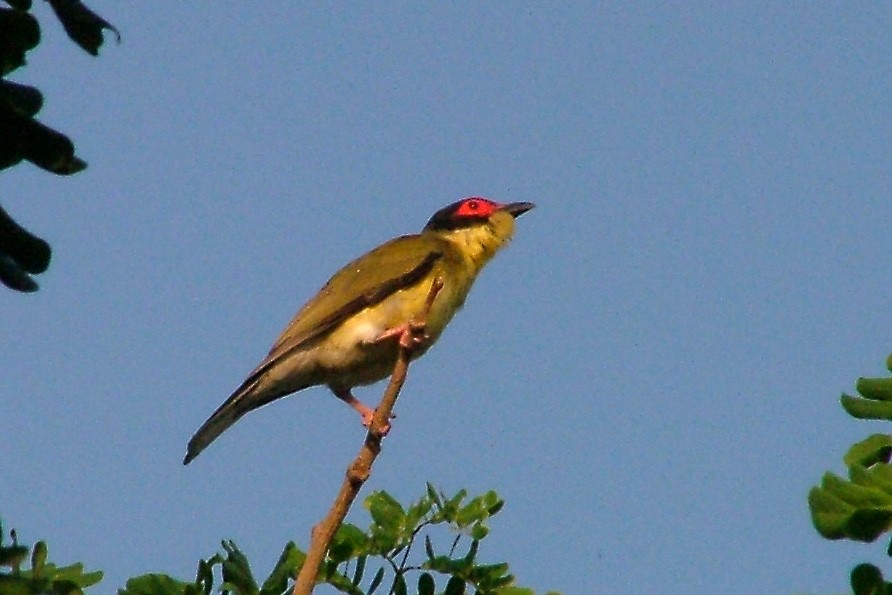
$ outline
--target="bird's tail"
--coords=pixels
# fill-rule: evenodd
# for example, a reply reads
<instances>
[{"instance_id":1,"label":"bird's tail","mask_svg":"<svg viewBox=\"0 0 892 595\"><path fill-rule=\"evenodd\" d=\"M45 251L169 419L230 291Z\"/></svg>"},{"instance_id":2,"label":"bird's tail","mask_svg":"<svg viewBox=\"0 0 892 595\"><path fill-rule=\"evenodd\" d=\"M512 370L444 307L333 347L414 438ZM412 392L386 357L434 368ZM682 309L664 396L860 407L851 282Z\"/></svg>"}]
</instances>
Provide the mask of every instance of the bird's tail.
<instances>
[{"instance_id":1,"label":"bird's tail","mask_svg":"<svg viewBox=\"0 0 892 595\"><path fill-rule=\"evenodd\" d=\"M228 428L247 413L293 391L273 391L261 389L258 375L252 374L200 427L189 441L183 464L187 465Z\"/></svg>"}]
</instances>

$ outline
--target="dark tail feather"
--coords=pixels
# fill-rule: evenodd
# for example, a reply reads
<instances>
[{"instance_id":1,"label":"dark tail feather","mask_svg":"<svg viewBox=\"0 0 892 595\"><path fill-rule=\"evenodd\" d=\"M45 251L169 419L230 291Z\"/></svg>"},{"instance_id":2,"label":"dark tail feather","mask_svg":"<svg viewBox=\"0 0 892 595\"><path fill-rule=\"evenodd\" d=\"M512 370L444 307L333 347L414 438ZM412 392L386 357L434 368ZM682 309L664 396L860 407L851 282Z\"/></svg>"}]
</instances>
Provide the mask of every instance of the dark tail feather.
<instances>
[{"instance_id":1,"label":"dark tail feather","mask_svg":"<svg viewBox=\"0 0 892 595\"><path fill-rule=\"evenodd\" d=\"M258 375L252 374L203 424L189 441L183 464L187 465L227 429L247 413L285 395L280 393L255 394L258 383Z\"/></svg>"}]
</instances>

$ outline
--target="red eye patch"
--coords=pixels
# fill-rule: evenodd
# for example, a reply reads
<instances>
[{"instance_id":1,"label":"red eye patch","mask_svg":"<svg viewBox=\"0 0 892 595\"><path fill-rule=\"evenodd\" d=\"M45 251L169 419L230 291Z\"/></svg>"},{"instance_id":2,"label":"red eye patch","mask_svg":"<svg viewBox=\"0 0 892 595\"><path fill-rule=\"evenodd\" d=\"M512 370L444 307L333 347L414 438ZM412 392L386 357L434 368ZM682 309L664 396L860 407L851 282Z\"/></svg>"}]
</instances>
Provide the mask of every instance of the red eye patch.
<instances>
[{"instance_id":1,"label":"red eye patch","mask_svg":"<svg viewBox=\"0 0 892 595\"><path fill-rule=\"evenodd\" d=\"M470 197L461 201L454 212L455 216L461 217L465 216L478 217L487 217L500 208L503 205L481 197Z\"/></svg>"}]
</instances>

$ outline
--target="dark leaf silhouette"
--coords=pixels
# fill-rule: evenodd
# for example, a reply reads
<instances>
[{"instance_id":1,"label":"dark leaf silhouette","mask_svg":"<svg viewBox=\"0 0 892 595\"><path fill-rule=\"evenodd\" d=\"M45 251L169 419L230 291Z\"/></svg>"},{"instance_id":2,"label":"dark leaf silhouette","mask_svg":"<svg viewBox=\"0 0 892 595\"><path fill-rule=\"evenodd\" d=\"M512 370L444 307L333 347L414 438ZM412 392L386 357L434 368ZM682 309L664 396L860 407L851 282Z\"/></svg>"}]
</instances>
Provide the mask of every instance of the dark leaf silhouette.
<instances>
[{"instance_id":1,"label":"dark leaf silhouette","mask_svg":"<svg viewBox=\"0 0 892 595\"><path fill-rule=\"evenodd\" d=\"M17 163L23 158L42 168L59 175L68 175L79 172L86 167L86 163L74 155L74 145L68 137L18 112L7 104L0 104L0 163L0 167L8 167Z\"/></svg>"},{"instance_id":2,"label":"dark leaf silhouette","mask_svg":"<svg viewBox=\"0 0 892 595\"><path fill-rule=\"evenodd\" d=\"M33 87L7 81L0 79L0 104L4 104L23 115L31 117L37 114L42 107L43 103L43 97L40 91Z\"/></svg>"},{"instance_id":3,"label":"dark leaf silhouette","mask_svg":"<svg viewBox=\"0 0 892 595\"><path fill-rule=\"evenodd\" d=\"M33 235L21 227L0 206L0 281L8 287L21 291L33 291L37 290L37 284L30 278L29 274L37 274L46 270L49 264L51 256L50 246L42 239Z\"/></svg>"},{"instance_id":4,"label":"dark leaf silhouette","mask_svg":"<svg viewBox=\"0 0 892 595\"><path fill-rule=\"evenodd\" d=\"M40 40L40 28L35 18L28 13L17 10L4 9L0 8L0 77L20 67L25 64L25 53L36 46Z\"/></svg>"},{"instance_id":5,"label":"dark leaf silhouette","mask_svg":"<svg viewBox=\"0 0 892 595\"><path fill-rule=\"evenodd\" d=\"M74 145L67 136L34 119L43 106L43 96L37 88L6 80L2 77L26 64L26 54L41 42L41 31L38 21L28 12L32 6L32 0L0 0L0 170L16 165L25 160L56 174L69 175L85 169L87 164L75 155ZM51 250L48 243L22 228L0 207L0 283L15 290L30 292L39 288L31 276L45 271L50 262ZM89 54L96 55L103 42L104 29L112 30L120 43L120 34L115 27L85 6L80 0L47 0L69 37Z\"/></svg>"},{"instance_id":6,"label":"dark leaf silhouette","mask_svg":"<svg viewBox=\"0 0 892 595\"><path fill-rule=\"evenodd\" d=\"M30 9L32 4L31 0L4 0L5 3L15 8L20 10L25 11Z\"/></svg>"},{"instance_id":7,"label":"dark leaf silhouette","mask_svg":"<svg viewBox=\"0 0 892 595\"><path fill-rule=\"evenodd\" d=\"M103 42L103 30L108 29L114 32L119 43L121 39L120 33L115 27L88 8L78 0L48 0L69 37L83 49L94 56L98 55L98 51Z\"/></svg>"}]
</instances>

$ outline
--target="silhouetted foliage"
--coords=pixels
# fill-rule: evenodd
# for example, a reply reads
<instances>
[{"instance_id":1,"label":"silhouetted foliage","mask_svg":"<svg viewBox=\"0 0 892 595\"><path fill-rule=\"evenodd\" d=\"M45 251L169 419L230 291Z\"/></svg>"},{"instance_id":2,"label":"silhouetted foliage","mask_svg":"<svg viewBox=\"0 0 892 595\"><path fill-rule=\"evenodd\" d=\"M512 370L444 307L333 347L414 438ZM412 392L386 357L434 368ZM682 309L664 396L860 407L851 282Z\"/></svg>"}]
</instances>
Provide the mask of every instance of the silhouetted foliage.
<instances>
[{"instance_id":1,"label":"silhouetted foliage","mask_svg":"<svg viewBox=\"0 0 892 595\"><path fill-rule=\"evenodd\" d=\"M87 163L75 155L75 145L66 135L38 121L36 116L44 104L40 89L6 80L7 75L25 65L27 53L37 47L41 39L41 30L38 21L30 12L31 0L3 0L8 8L0 6L0 170L14 166L25 160L47 171L60 175L70 175L86 169ZM19 291L35 291L38 286L30 276L46 271L52 253L48 244L16 223L8 213L0 209L0 283ZM108 29L114 32L120 42L120 34L114 27L77 0L48 0L68 36L89 54L96 55L103 42L103 30Z\"/></svg>"},{"instance_id":2,"label":"silhouetted foliage","mask_svg":"<svg viewBox=\"0 0 892 595\"><path fill-rule=\"evenodd\" d=\"M36 284L28 274L38 274L46 270L49 264L51 254L49 245L43 240L30 233L15 223L2 207L0 207L0 279L7 286L20 291L33 291L37 289Z\"/></svg>"}]
</instances>

